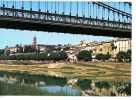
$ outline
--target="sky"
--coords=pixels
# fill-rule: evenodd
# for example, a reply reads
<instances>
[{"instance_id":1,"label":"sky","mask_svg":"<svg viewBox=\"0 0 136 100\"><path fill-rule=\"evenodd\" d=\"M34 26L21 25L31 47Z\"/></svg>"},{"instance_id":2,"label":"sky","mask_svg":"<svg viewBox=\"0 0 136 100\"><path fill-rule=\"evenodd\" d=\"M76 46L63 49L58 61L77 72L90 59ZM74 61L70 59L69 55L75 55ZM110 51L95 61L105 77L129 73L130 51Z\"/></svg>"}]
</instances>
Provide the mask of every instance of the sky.
<instances>
[{"instance_id":1,"label":"sky","mask_svg":"<svg viewBox=\"0 0 136 100\"><path fill-rule=\"evenodd\" d=\"M27 31L8 29L0 29L0 48L5 48L5 46L10 46L8 47L15 46L17 44L21 44L23 45L28 44L32 44L33 37L36 36L37 38L38 44L70 44L80 44L78 43L82 40L95 41L105 41L114 39L111 37L96 36L88 35L74 35L72 34L56 33L41 32L35 31ZM49 12L53 12L52 11L55 7L55 5L50 3L48 3L48 8ZM76 3L74 4L72 4L72 14L76 14L77 9L76 9L77 6ZM82 16L83 11L80 7L82 6L81 1L78 5L79 9L78 13ZM47 8L47 4L45 5L44 3L40 3L40 7L42 11L46 9L44 8ZM38 10L38 6L36 2L32 3L33 10ZM67 3L67 6L65 6L65 11L68 15L69 11L69 7L68 9L70 3ZM88 13L93 11L92 10L88 11L86 10L88 6L87 7L87 2L84 10L86 11L85 14L87 16L90 14ZM26 9L30 9L30 2L25 2L25 7ZM125 9L124 9L122 4L122 6L119 6L123 9L121 10L127 10L127 12L129 12L128 7L127 5ZM60 13L63 12L63 7L61 7L57 9L62 12L58 12ZM19 4L21 5L21 2L17 2L16 4L17 9L18 8L22 6L17 7L19 6L17 6ZM9 8L10 7L12 7L13 2L8 3ZM59 6L63 4L62 2L60 5L56 4L56 6ZM113 5L116 7L118 7L118 4ZM98 12L100 17L101 13L102 12ZM7 3L5 0L5 4L7 7ZM0 2L0 6L2 6L2 2ZM75 7L75 9L73 8L74 7ZM90 9L92 9L91 7ZM112 18L111 16L110 18ZM94 15L95 17L95 14Z\"/></svg>"}]
</instances>

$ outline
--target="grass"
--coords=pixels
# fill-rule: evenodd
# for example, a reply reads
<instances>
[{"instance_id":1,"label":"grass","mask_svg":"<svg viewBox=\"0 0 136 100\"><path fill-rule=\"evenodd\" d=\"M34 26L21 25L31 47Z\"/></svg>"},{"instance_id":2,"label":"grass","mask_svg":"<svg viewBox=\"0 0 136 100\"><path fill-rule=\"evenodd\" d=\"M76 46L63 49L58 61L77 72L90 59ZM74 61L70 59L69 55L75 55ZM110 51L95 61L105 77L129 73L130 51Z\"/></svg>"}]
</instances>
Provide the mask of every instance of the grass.
<instances>
[{"instance_id":1,"label":"grass","mask_svg":"<svg viewBox=\"0 0 136 100\"><path fill-rule=\"evenodd\" d=\"M99 77L105 77L110 79L114 77L116 79L122 79L120 80L129 79L130 81L131 77L131 64L129 63L124 63L106 62L80 62L78 63L63 63L59 64L59 63L55 65L52 64L52 66L55 66L55 68L49 68L47 67L51 65L49 64L31 65L8 65L8 67L5 63L5 65L0 65L0 71L15 72L22 72L29 73L35 75L35 74L40 75L48 74L49 71L51 75L53 75L58 73L63 77L70 77L68 76L75 78L75 77L78 78L82 77L86 78L90 77L90 79L96 77L96 79L102 79ZM115 77L119 76L118 77L118 78ZM121 77L124 76L124 78ZM59 67L60 66L62 67Z\"/></svg>"}]
</instances>

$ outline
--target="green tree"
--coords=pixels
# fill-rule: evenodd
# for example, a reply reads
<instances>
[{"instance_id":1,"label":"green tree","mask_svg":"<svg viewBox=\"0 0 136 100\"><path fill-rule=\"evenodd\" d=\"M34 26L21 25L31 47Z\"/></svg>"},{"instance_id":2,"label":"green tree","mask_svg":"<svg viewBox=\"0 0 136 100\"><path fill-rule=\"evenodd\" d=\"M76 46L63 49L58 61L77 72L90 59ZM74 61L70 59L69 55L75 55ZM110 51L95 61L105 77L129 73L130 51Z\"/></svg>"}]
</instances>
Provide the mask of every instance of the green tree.
<instances>
[{"instance_id":1,"label":"green tree","mask_svg":"<svg viewBox=\"0 0 136 100\"><path fill-rule=\"evenodd\" d=\"M0 49L0 55L4 54L4 50L2 49Z\"/></svg>"},{"instance_id":2,"label":"green tree","mask_svg":"<svg viewBox=\"0 0 136 100\"><path fill-rule=\"evenodd\" d=\"M102 61L109 60L111 58L111 54L107 53L107 54L98 53L100 54L97 54L95 58L98 60L104 60Z\"/></svg>"},{"instance_id":3,"label":"green tree","mask_svg":"<svg viewBox=\"0 0 136 100\"><path fill-rule=\"evenodd\" d=\"M105 53L105 60L109 60L111 57L111 55L108 51L106 55Z\"/></svg>"},{"instance_id":4,"label":"green tree","mask_svg":"<svg viewBox=\"0 0 136 100\"><path fill-rule=\"evenodd\" d=\"M91 61L92 59L92 52L85 50L81 51L80 51L77 56L78 60Z\"/></svg>"},{"instance_id":5,"label":"green tree","mask_svg":"<svg viewBox=\"0 0 136 100\"><path fill-rule=\"evenodd\" d=\"M115 57L119 60L118 61L122 62L127 60L128 59L127 55L128 57L127 52L121 51L117 53L117 57Z\"/></svg>"},{"instance_id":6,"label":"green tree","mask_svg":"<svg viewBox=\"0 0 136 100\"><path fill-rule=\"evenodd\" d=\"M59 55L61 59L62 60L66 60L68 56L66 52L62 51L61 52L60 50Z\"/></svg>"},{"instance_id":7,"label":"green tree","mask_svg":"<svg viewBox=\"0 0 136 100\"><path fill-rule=\"evenodd\" d=\"M37 51L33 48L31 47L33 46L25 46L24 51L24 53L31 53Z\"/></svg>"},{"instance_id":8,"label":"green tree","mask_svg":"<svg viewBox=\"0 0 136 100\"><path fill-rule=\"evenodd\" d=\"M131 49L128 49L127 52L127 58L130 63L131 61Z\"/></svg>"},{"instance_id":9,"label":"green tree","mask_svg":"<svg viewBox=\"0 0 136 100\"><path fill-rule=\"evenodd\" d=\"M0 59L9 60L7 59L12 60L53 60L58 61L59 60L63 60L67 59L67 53L63 51L58 51L56 52L52 52L38 53L29 53L19 54L7 56L5 55L0 55Z\"/></svg>"},{"instance_id":10,"label":"green tree","mask_svg":"<svg viewBox=\"0 0 136 100\"><path fill-rule=\"evenodd\" d=\"M105 54L100 53L98 54L94 57L98 60L105 60L104 55Z\"/></svg>"}]
</instances>

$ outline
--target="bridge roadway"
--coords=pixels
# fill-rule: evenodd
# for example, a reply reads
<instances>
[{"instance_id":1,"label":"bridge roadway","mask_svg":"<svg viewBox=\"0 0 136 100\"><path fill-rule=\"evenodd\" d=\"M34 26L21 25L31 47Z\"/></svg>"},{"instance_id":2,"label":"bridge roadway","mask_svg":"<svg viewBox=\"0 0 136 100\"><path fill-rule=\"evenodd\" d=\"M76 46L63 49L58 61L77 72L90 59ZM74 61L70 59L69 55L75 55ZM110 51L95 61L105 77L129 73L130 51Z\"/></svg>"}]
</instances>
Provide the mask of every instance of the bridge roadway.
<instances>
[{"instance_id":1,"label":"bridge roadway","mask_svg":"<svg viewBox=\"0 0 136 100\"><path fill-rule=\"evenodd\" d=\"M19 9L7 8L0 7L0 27L3 28L15 29L26 30L40 31L53 32L67 33L78 34L83 34L99 36L107 36L118 37L131 38L131 23L118 22L99 19L89 18L76 16L72 16L68 15L44 12L28 10Z\"/></svg>"}]
</instances>

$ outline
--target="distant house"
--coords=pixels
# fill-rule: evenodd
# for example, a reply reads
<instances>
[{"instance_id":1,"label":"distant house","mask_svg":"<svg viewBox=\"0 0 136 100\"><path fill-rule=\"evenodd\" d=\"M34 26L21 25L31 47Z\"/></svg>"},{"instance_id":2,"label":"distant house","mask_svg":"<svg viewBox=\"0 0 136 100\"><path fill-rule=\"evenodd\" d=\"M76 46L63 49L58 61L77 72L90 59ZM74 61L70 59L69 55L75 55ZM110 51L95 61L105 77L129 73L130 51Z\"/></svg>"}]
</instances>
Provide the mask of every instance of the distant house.
<instances>
[{"instance_id":1,"label":"distant house","mask_svg":"<svg viewBox=\"0 0 136 100\"><path fill-rule=\"evenodd\" d=\"M50 51L54 50L58 47L55 45L47 45L37 44L36 48L41 52Z\"/></svg>"},{"instance_id":2,"label":"distant house","mask_svg":"<svg viewBox=\"0 0 136 100\"><path fill-rule=\"evenodd\" d=\"M23 52L23 47L21 45L17 45L14 47L7 47L4 49L4 53L7 55L10 54L19 53Z\"/></svg>"}]
</instances>

